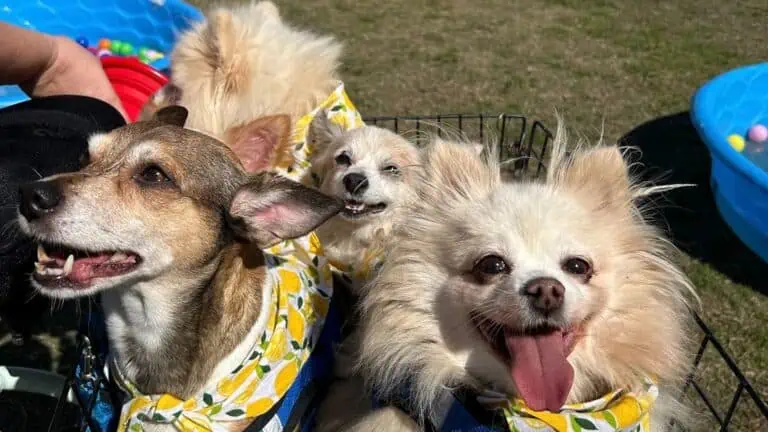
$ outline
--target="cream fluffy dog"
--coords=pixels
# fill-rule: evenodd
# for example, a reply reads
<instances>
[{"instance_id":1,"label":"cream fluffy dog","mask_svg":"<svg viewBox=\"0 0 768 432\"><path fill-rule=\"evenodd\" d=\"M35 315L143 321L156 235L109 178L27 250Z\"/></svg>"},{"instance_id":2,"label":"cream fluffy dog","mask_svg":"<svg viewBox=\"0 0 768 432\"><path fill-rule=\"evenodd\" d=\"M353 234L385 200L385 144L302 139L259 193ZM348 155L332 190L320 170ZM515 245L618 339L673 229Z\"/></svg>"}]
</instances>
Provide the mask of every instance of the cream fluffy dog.
<instances>
[{"instance_id":1,"label":"cream fluffy dog","mask_svg":"<svg viewBox=\"0 0 768 432\"><path fill-rule=\"evenodd\" d=\"M276 6L267 0L231 8L218 8L208 14L207 19L181 36L172 54L172 83L158 92L144 108L141 118L150 118L156 110L168 105L182 105L190 112L186 127L214 136L230 146L251 171L290 166L292 145L289 139L279 141L278 137L290 137L293 123L319 106L340 84L338 70L341 45L331 37L296 29L283 21Z\"/></svg>"},{"instance_id":2,"label":"cream fluffy dog","mask_svg":"<svg viewBox=\"0 0 768 432\"><path fill-rule=\"evenodd\" d=\"M650 413L652 430L664 430L672 414L681 415L673 390L683 381L690 357L688 349L689 299L696 297L690 282L671 260L673 249L658 230L645 222L634 200L665 188L645 188L633 183L622 155L616 147L581 148L565 156L566 138L563 129L558 131L548 176L545 182L503 183L493 156L483 161L471 147L437 140L426 153L424 185L406 213L391 250L362 303L359 372L381 400L404 403L416 419L411 420L392 407L362 416L352 407L368 405L348 397L348 405L323 419L335 418L335 427L362 430L390 430L419 429L418 424L440 417L440 403L451 389L465 389L485 402L521 398L531 410L557 411L565 404L590 401L618 389L641 393L650 379L658 383L659 396ZM358 417L344 419L343 409Z\"/></svg>"}]
</instances>

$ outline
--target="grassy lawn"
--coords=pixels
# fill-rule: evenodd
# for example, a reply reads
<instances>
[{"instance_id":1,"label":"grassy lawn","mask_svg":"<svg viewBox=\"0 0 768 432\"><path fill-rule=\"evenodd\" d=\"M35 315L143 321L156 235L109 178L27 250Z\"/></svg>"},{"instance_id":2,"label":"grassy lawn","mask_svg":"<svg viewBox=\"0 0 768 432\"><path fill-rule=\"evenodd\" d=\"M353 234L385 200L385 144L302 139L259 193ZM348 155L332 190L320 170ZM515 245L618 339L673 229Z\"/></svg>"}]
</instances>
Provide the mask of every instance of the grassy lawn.
<instances>
[{"instance_id":1,"label":"grassy lawn","mask_svg":"<svg viewBox=\"0 0 768 432\"><path fill-rule=\"evenodd\" d=\"M635 127L657 118L687 110L694 90L711 77L727 69L768 58L768 35L763 24L768 8L764 0L721 2L713 0L679 0L675 2L618 0L480 0L389 0L385 2L341 0L278 1L285 19L315 31L333 34L346 43L343 74L350 95L365 116L461 112L522 113L554 125L554 109L563 113L570 127L589 137L596 137L603 126L607 140L622 140ZM748 281L756 286L742 286L740 274L768 275L768 267L753 258L740 263L744 248L722 225L710 203L707 216L719 224L716 237L707 226L696 227L700 211L684 204L698 205L681 191L672 195L661 214L690 227L688 237L677 239L684 249L694 252L683 261L702 296L702 315L764 399L768 397L768 298L754 290L768 290L757 275ZM705 353L698 379L724 415L737 383L711 347ZM707 157L689 131L672 131L656 147L667 147L671 159L677 158L683 170L692 171L686 153L690 148L699 152L697 179L706 190ZM735 430L761 430L768 427L748 403L737 408ZM698 231L720 254L697 253ZM681 133L689 142L684 150L674 148ZM698 199L709 199L709 192L698 192ZM210 2L195 0L196 5L204 7ZM717 270L727 268L730 278ZM674 173L676 166L663 166Z\"/></svg>"},{"instance_id":2,"label":"grassy lawn","mask_svg":"<svg viewBox=\"0 0 768 432\"><path fill-rule=\"evenodd\" d=\"M757 291L768 292L768 267L752 257L721 223L712 207L706 185L707 156L682 115L663 121L654 120L687 110L694 90L708 79L732 67L768 59L768 32L765 27L768 5L765 0L716 1L712 0L642 1L632 0L389 0L385 1L361 0L276 0L286 20L315 31L333 34L346 43L343 76L350 96L365 116L462 112L519 113L542 120L553 128L555 108L563 115L572 129L592 139L603 129L607 140L622 140L643 149L643 158L672 180L679 171L699 182L699 190L674 192L662 205L659 221L666 224L686 254L685 267L701 293L701 314L764 399L768 399L768 297ZM738 384L711 346L705 353L697 378L723 415ZM740 404L735 414L734 430L768 430L768 424L750 404ZM234 0L191 0L195 5L234 4ZM637 134L629 133L648 123L653 132Z\"/></svg>"}]
</instances>

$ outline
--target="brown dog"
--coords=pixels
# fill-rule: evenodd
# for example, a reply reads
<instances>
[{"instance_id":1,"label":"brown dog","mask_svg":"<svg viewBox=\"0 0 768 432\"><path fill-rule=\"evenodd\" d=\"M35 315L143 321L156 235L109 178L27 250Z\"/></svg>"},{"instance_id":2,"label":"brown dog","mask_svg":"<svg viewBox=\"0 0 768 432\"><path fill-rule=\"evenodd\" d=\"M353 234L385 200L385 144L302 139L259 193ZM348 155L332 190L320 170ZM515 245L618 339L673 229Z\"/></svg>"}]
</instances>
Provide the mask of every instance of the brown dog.
<instances>
[{"instance_id":1,"label":"brown dog","mask_svg":"<svg viewBox=\"0 0 768 432\"><path fill-rule=\"evenodd\" d=\"M312 347L323 320L329 294L321 292L329 273L311 235L300 239L340 210L341 202L275 174L249 174L227 146L203 134L181 128L187 111L177 106L159 110L156 120L131 124L107 134L92 137L89 143L90 163L80 172L54 176L24 186L19 221L23 230L39 242L38 259L31 283L44 295L61 299L101 294L113 361L111 372L133 392L133 400L124 407L121 427L159 415L160 429L172 424L184 431L190 421L230 421L231 430L237 430L261 415L286 392ZM279 248L290 252L279 257ZM163 395L160 399L141 395ZM263 399L253 400L261 391Z\"/></svg>"}]
</instances>

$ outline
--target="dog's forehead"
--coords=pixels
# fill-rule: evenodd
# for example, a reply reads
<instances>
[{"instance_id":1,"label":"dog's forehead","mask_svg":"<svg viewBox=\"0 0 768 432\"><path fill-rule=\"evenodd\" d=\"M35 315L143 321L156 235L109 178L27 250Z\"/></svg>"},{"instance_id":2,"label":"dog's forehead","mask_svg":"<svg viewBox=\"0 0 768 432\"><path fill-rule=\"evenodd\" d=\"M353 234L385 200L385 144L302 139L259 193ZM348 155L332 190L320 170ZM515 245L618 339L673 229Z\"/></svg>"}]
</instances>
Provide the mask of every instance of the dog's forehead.
<instances>
[{"instance_id":1,"label":"dog's forehead","mask_svg":"<svg viewBox=\"0 0 768 432\"><path fill-rule=\"evenodd\" d=\"M541 184L529 183L525 184L506 184L499 188L486 198L472 203L468 210L469 214L459 216L458 222L464 225L464 231L471 236L475 236L489 242L497 242L512 255L528 254L533 253L539 255L559 255L564 252L575 253L585 253L593 223L588 214L580 204L567 195Z\"/></svg>"},{"instance_id":2,"label":"dog's forehead","mask_svg":"<svg viewBox=\"0 0 768 432\"><path fill-rule=\"evenodd\" d=\"M417 158L418 154L416 148L406 140L398 135L388 130L374 127L365 127L350 131L346 143L358 159L389 160L394 160L405 162Z\"/></svg>"},{"instance_id":3,"label":"dog's forehead","mask_svg":"<svg viewBox=\"0 0 768 432\"><path fill-rule=\"evenodd\" d=\"M214 138L201 133L180 127L152 122L141 122L120 129L101 139L109 141L114 153L119 153L122 157L134 162L138 159L149 157L160 157L164 159L171 159L186 168L200 168L199 164L205 164L211 169L223 169L227 171L239 170L239 166L235 154L224 144Z\"/></svg>"}]
</instances>

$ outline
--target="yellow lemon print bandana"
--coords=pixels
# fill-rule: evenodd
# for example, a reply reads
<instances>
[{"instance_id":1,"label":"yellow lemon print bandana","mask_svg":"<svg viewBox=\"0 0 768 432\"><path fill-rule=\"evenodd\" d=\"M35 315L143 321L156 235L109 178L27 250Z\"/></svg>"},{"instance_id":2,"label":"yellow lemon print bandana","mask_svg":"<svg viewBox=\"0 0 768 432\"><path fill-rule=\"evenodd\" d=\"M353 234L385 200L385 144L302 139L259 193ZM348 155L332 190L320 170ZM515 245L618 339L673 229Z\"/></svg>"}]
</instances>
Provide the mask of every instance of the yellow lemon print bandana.
<instances>
[{"instance_id":1,"label":"yellow lemon print bandana","mask_svg":"<svg viewBox=\"0 0 768 432\"><path fill-rule=\"evenodd\" d=\"M181 432L212 432L225 431L229 422L255 418L269 411L283 396L294 381L303 365L307 360L320 334L332 295L330 267L323 256L318 239L314 233L302 238L281 243L265 251L268 275L272 290L270 314L265 331L240 365L217 383L206 388L193 398L182 400L169 394L157 395L143 395L113 368L115 379L133 399L123 406L118 431L142 432L145 422L172 424Z\"/></svg>"},{"instance_id":2,"label":"yellow lemon print bandana","mask_svg":"<svg viewBox=\"0 0 768 432\"><path fill-rule=\"evenodd\" d=\"M534 411L527 408L524 402L519 400L512 402L503 411L511 432L541 432L545 431L568 432L596 431L605 432L625 431L630 432L650 432L650 410L658 396L658 388L653 382L647 381L642 391L634 392L623 390L614 391L596 400L584 403L567 405L559 412L555 413L547 411Z\"/></svg>"}]
</instances>

